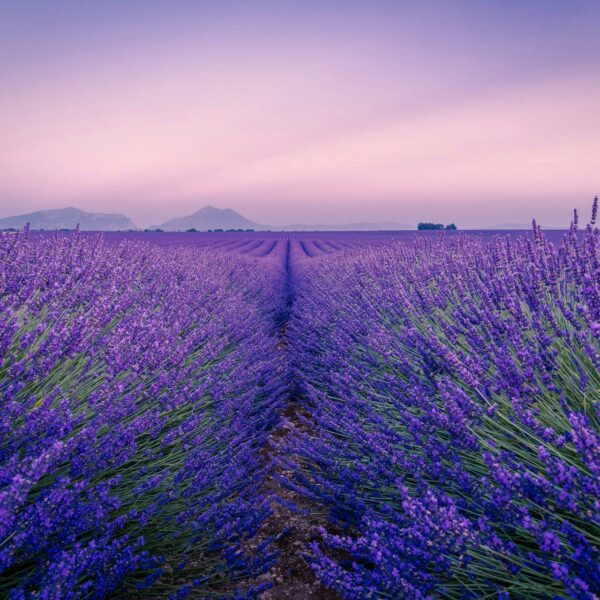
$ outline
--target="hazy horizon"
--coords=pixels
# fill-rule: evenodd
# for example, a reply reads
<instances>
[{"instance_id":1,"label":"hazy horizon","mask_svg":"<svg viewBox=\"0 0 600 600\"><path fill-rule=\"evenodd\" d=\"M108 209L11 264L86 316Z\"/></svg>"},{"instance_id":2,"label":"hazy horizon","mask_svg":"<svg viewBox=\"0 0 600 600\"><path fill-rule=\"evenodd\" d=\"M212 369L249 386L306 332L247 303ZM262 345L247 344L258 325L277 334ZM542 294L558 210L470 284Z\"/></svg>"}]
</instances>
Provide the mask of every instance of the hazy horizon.
<instances>
[{"instance_id":1,"label":"hazy horizon","mask_svg":"<svg viewBox=\"0 0 600 600\"><path fill-rule=\"evenodd\" d=\"M276 229L285 228L289 231L294 231L293 227L298 226L305 230L307 226L319 227L322 231L324 226L331 226L332 231L339 227L346 227L352 225L382 225L396 224L401 229L415 229L419 222L429 221L439 222L439 219L423 219L419 221L411 222L396 220L387 220L373 219L360 221L342 220L336 222L328 221L314 222L306 221L286 222L282 223L264 222L241 213L233 207L216 207L214 208L230 209L260 226L271 226ZM531 219L536 219L537 224L547 229L567 229L573 214L573 208L566 212L563 222L555 225L534 216L528 221L521 221L488 223L474 226L459 224L461 230L514 229L531 228ZM108 214L120 215L130 218L139 229L158 227L173 219L169 218L161 222L151 222L139 221L135 216L125 212L113 211L99 214ZM7 215L0 215L0 220L6 217L14 217L33 213L78 208L73 206L55 206ZM588 211L591 206L591 201L584 204L583 208L575 206L579 212L581 223L587 223L589 218ZM181 214L171 216L176 219L191 216ZM454 223L450 219L442 224ZM381 231L389 230L388 226ZM90 214L98 214L91 210ZM208 205L200 208L212 207Z\"/></svg>"},{"instance_id":2,"label":"hazy horizon","mask_svg":"<svg viewBox=\"0 0 600 600\"><path fill-rule=\"evenodd\" d=\"M464 229L527 222L534 216L546 227L565 227L575 206L585 219L593 197L600 189L600 4L594 2L438 2L408 4L392 2L227 2L117 3L33 2L25 0L0 5L0 29L3 60L0 66L0 217L71 205L86 211L124 213L142 228L194 212L205 205L234 209L252 221L276 226L386 221L414 224L420 221L455 222Z\"/></svg>"}]
</instances>

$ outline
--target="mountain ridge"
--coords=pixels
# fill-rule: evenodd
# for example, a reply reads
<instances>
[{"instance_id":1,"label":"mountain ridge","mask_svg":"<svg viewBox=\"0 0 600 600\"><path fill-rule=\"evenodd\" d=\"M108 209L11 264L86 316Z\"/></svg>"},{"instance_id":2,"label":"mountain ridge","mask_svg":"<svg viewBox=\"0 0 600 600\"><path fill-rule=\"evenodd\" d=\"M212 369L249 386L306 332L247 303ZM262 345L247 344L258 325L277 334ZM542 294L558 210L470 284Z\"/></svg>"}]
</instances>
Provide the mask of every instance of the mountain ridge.
<instances>
[{"instance_id":1,"label":"mountain ridge","mask_svg":"<svg viewBox=\"0 0 600 600\"><path fill-rule=\"evenodd\" d=\"M78 224L81 231L108 231L135 230L139 229L128 216L118 213L90 213L74 207L66 207L61 209L52 209L36 211L29 213L0 218L0 229L21 229L27 225L33 230L75 229Z\"/></svg>"},{"instance_id":2,"label":"mountain ridge","mask_svg":"<svg viewBox=\"0 0 600 600\"><path fill-rule=\"evenodd\" d=\"M281 226L267 225L250 220L231 208L218 208L208 204L189 215L166 220L163 224L147 228L148 230L183 231L194 229L198 231L221 229L225 230L238 229L262 231L378 231L412 230L415 226L388 221L360 222L344 224L305 224L299 223ZM116 231L139 230L133 221L122 213L92 213L73 207L66 207L59 209L41 210L23 214L0 218L0 229L21 229L29 223L31 230L76 229L77 223L82 231Z\"/></svg>"},{"instance_id":3,"label":"mountain ridge","mask_svg":"<svg viewBox=\"0 0 600 600\"><path fill-rule=\"evenodd\" d=\"M353 223L345 224L295 224L280 226L261 224L248 219L233 209L228 208L222 209L208 205L189 215L171 219L154 228L166 231L184 231L192 228L201 231L212 229L253 229L257 231L344 231L395 230L414 229L406 224L386 221Z\"/></svg>"},{"instance_id":4,"label":"mountain ridge","mask_svg":"<svg viewBox=\"0 0 600 600\"><path fill-rule=\"evenodd\" d=\"M211 205L207 205L189 215L171 219L163 223L159 228L166 231L180 231L193 228L198 230L219 229L265 229L269 226L262 225L248 219L232 209L228 208L220 209Z\"/></svg>"}]
</instances>

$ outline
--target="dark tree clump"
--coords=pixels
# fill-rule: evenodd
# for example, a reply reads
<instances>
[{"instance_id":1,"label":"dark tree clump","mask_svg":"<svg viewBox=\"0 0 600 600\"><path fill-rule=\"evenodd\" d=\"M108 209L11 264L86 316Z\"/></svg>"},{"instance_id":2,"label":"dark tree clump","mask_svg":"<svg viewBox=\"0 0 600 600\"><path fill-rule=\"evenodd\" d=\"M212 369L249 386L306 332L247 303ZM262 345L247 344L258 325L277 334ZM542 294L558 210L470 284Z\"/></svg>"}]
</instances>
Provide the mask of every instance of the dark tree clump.
<instances>
[{"instance_id":1,"label":"dark tree clump","mask_svg":"<svg viewBox=\"0 0 600 600\"><path fill-rule=\"evenodd\" d=\"M437 223L426 222L422 222L418 224L417 230L457 230L457 226L453 223L445 226L443 224Z\"/></svg>"}]
</instances>

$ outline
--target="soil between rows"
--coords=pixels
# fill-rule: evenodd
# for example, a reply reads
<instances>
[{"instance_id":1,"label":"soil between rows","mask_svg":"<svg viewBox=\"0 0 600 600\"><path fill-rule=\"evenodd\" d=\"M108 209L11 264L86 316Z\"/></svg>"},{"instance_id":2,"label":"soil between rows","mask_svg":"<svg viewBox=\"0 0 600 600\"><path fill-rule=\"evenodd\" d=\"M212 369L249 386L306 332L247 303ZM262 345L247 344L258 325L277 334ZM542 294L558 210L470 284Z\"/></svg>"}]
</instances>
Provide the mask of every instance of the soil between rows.
<instances>
[{"instance_id":1,"label":"soil between rows","mask_svg":"<svg viewBox=\"0 0 600 600\"><path fill-rule=\"evenodd\" d=\"M312 542L320 540L319 528L326 525L326 516L318 511L315 506L295 491L289 489L277 480L279 476L285 477L291 474L280 466L279 458L285 446L285 438L296 429L306 426L300 424L298 403L292 400L282 415L282 422L270 436L268 446L265 450L265 459L274 466L272 474L265 482L264 493L273 498L271 503L272 513L265 523L259 535L259 539L266 539L271 536L276 536L274 546L279 555L273 567L259 578L259 582L270 582L274 586L260 595L260 600L301 600L305 599L336 600L342 597L328 589L320 583L304 557L309 551L308 545ZM293 510L288 504L296 505L299 510ZM284 504L277 502L277 498L283 499Z\"/></svg>"},{"instance_id":2,"label":"soil between rows","mask_svg":"<svg viewBox=\"0 0 600 600\"><path fill-rule=\"evenodd\" d=\"M327 525L326 515L299 493L286 487L280 480L287 478L292 474L282 466L287 455L285 439L296 431L306 430L306 419L301 421L300 416L306 417L295 394L292 390L287 406L280 416L280 424L273 430L263 451L269 475L265 481L263 491L266 496L271 498L272 514L265 522L259 534L259 540L275 537L274 547L278 554L277 560L268 572L259 577L260 582L271 583L272 587L260 595L260 600L337 600L342 597L319 582L305 557L309 552L309 543L320 540L319 528ZM279 339L278 350L283 354L288 353L288 323L291 316L295 297L293 280L292 245L288 239L285 258L285 312L279 327Z\"/></svg>"}]
</instances>

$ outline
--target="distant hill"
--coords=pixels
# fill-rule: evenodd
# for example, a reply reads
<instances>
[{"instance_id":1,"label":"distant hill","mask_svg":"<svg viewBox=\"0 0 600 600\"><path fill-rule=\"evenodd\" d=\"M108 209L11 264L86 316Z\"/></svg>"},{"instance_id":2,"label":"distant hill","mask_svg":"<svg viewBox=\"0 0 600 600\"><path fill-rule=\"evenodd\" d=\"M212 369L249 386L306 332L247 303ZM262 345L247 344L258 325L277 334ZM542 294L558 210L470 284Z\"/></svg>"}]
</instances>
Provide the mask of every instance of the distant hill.
<instances>
[{"instance_id":1,"label":"distant hill","mask_svg":"<svg viewBox=\"0 0 600 600\"><path fill-rule=\"evenodd\" d=\"M408 224L390 222L355 223L341 225L321 224L295 224L284 226L274 226L261 224L251 221L232 209L221 209L211 206L207 206L188 216L172 219L159 226L150 228L155 229L159 228L165 231L185 231L193 228L199 231L205 231L211 229L253 229L259 231L269 230L274 231L349 231L392 230L413 229Z\"/></svg>"},{"instance_id":2,"label":"distant hill","mask_svg":"<svg viewBox=\"0 0 600 600\"><path fill-rule=\"evenodd\" d=\"M221 209L213 206L206 206L190 215L172 219L158 226L153 226L148 229L160 229L166 231L185 231L193 229L200 231L220 229L224 230L249 229L260 231L377 231L411 230L415 227L402 223L384 221L341 224L294 224L283 226L275 226L259 224L228 208ZM22 229L28 222L33 230L75 229L79 222L80 230L95 231L137 230L138 228L131 219L122 214L91 213L72 207L39 211L0 219L0 229Z\"/></svg>"},{"instance_id":3,"label":"distant hill","mask_svg":"<svg viewBox=\"0 0 600 600\"><path fill-rule=\"evenodd\" d=\"M28 222L33 230L75 229L78 223L81 230L94 231L112 231L137 229L136 225L129 218L122 214L98 213L89 213L73 207L39 211L8 217L0 219L0 229L22 229Z\"/></svg>"},{"instance_id":4,"label":"distant hill","mask_svg":"<svg viewBox=\"0 0 600 600\"><path fill-rule=\"evenodd\" d=\"M250 229L261 230L268 229L268 227L254 222L244 217L232 209L221 209L211 206L205 206L191 215L172 219L159 226L163 231L183 231L194 228L199 231L205 231L209 229Z\"/></svg>"}]
</instances>

